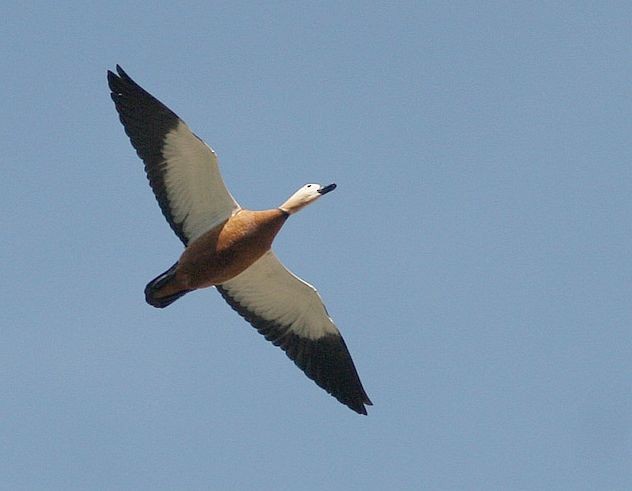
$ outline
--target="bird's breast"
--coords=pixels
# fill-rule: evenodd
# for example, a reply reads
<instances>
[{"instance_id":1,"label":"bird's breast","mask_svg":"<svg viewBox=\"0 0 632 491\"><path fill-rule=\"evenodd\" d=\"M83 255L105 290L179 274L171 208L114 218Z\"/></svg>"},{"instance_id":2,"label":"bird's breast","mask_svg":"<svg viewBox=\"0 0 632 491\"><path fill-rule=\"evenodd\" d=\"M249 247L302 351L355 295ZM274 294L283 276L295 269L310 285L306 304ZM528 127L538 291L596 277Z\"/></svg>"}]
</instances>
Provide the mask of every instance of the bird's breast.
<instances>
[{"instance_id":1,"label":"bird's breast","mask_svg":"<svg viewBox=\"0 0 632 491\"><path fill-rule=\"evenodd\" d=\"M286 214L280 210L271 210L259 211L241 210L225 222L206 232L189 245L180 258L176 274L179 282L182 286L190 289L201 288L219 284L227 281L245 270L271 248L272 242L287 218Z\"/></svg>"}]
</instances>

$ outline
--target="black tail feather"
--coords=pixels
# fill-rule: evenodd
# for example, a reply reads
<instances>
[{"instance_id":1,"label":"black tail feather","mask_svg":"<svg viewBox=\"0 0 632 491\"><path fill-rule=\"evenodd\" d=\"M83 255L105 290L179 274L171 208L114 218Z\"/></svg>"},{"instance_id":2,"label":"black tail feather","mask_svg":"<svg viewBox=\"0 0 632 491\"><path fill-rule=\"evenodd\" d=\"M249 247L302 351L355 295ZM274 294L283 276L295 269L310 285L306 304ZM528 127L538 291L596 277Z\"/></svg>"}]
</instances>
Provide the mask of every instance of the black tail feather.
<instances>
[{"instance_id":1,"label":"black tail feather","mask_svg":"<svg viewBox=\"0 0 632 491\"><path fill-rule=\"evenodd\" d=\"M178 264L177 261L173 266L166 271L149 282L145 288L145 298L147 303L157 308L165 308L187 293L192 290L184 290L168 296L155 297L155 293L159 290L174 278L176 268Z\"/></svg>"}]
</instances>

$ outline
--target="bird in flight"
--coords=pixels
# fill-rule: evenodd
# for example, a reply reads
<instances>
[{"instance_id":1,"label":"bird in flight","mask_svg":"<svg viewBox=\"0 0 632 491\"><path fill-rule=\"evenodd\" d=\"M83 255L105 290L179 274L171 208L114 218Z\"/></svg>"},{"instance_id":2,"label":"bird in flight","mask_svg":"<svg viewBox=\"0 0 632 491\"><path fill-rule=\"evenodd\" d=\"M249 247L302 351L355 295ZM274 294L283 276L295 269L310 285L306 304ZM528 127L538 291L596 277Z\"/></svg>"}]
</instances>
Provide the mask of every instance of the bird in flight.
<instances>
[{"instance_id":1,"label":"bird in flight","mask_svg":"<svg viewBox=\"0 0 632 491\"><path fill-rule=\"evenodd\" d=\"M316 289L286 269L271 250L273 239L290 216L334 189L336 185L305 184L277 208L255 211L242 208L226 188L220 173L216 154L205 142L195 135L175 113L141 87L117 64L115 73L108 70L107 79L119 118L132 145L143 162L149 182L164 216L185 247L178 261L166 271L148 283L145 289L146 302L155 307L163 309L190 291L214 286L229 305L271 342L282 349L295 364L319 386L355 412L367 415L366 406L372 404L363 387L345 342L329 315Z\"/></svg>"}]
</instances>

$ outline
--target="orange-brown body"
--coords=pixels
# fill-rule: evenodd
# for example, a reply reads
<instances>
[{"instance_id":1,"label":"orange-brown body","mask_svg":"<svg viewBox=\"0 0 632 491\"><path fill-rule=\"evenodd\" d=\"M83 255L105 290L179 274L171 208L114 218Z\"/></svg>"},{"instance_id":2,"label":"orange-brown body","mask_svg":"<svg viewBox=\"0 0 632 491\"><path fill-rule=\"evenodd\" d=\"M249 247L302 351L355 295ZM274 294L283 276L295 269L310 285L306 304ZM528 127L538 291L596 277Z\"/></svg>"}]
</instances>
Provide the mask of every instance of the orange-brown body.
<instances>
[{"instance_id":1,"label":"orange-brown body","mask_svg":"<svg viewBox=\"0 0 632 491\"><path fill-rule=\"evenodd\" d=\"M203 288L220 284L234 277L246 269L270 249L274 238L288 218L288 214L280 209L254 211L242 209L226 221L205 233L190 243L180 257L172 279L155 293L157 297L166 297L181 291Z\"/></svg>"}]
</instances>

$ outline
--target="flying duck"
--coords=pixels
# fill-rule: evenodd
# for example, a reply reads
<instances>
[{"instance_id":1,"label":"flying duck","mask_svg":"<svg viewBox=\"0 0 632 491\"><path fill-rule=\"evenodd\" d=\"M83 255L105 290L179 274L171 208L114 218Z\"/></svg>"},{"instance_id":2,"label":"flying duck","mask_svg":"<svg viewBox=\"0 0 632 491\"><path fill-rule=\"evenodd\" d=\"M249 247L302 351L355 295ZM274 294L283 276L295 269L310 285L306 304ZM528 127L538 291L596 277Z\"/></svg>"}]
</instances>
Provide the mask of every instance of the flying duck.
<instances>
[{"instance_id":1,"label":"flying duck","mask_svg":"<svg viewBox=\"0 0 632 491\"><path fill-rule=\"evenodd\" d=\"M367 415L366 406L372 404L363 387L345 342L329 315L316 289L286 269L271 250L273 239L290 216L334 189L336 185L305 184L277 208L255 212L241 207L226 188L219 171L217 155L205 142L195 135L177 115L136 83L117 64L115 73L108 70L107 77L111 95L123 127L138 155L142 159L149 182L164 216L185 247L178 261L166 271L149 282L144 290L147 303L158 308L166 307L187 293L202 288L214 286L230 306L262 334L267 340L280 347L308 377L339 401L358 413Z\"/></svg>"}]
</instances>

